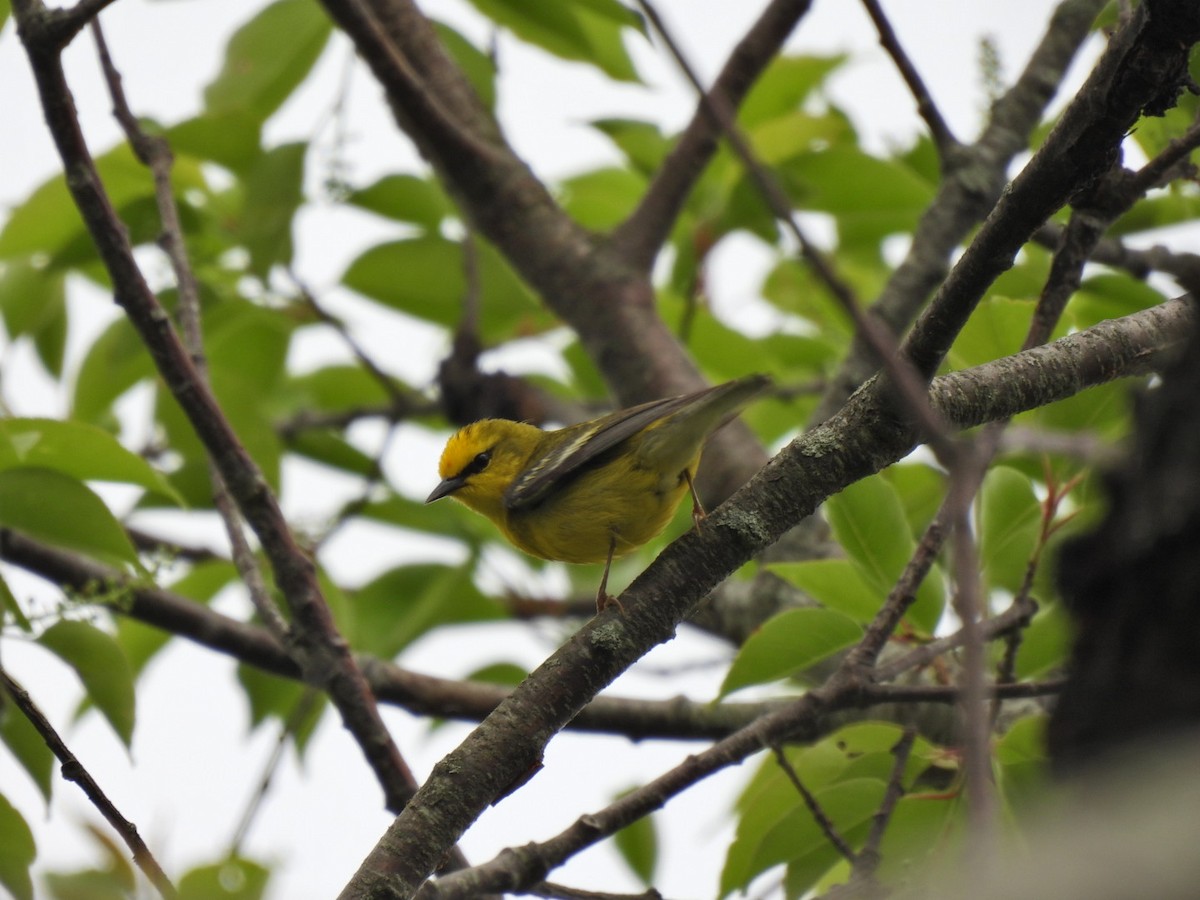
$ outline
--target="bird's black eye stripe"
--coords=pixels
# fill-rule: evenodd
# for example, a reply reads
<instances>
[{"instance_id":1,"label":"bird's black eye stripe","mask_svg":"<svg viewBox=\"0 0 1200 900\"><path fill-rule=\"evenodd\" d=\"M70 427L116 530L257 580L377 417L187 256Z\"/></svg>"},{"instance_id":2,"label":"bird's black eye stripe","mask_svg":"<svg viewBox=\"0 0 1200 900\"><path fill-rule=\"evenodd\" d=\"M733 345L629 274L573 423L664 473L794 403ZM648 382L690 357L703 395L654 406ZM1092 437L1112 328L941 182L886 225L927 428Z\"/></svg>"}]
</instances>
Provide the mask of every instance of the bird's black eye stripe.
<instances>
[{"instance_id":1,"label":"bird's black eye stripe","mask_svg":"<svg viewBox=\"0 0 1200 900\"><path fill-rule=\"evenodd\" d=\"M478 453L464 468L460 474L460 478L467 478L484 470L490 462L492 454L491 449Z\"/></svg>"}]
</instances>

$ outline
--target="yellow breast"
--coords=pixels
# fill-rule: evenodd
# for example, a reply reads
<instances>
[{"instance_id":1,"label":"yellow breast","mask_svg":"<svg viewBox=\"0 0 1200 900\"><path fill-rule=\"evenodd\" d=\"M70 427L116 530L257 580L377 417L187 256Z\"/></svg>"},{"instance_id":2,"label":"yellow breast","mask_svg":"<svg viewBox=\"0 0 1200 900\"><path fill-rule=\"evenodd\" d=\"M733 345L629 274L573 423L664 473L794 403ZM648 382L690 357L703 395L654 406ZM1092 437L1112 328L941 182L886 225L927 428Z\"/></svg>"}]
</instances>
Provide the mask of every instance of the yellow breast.
<instances>
[{"instance_id":1,"label":"yellow breast","mask_svg":"<svg viewBox=\"0 0 1200 900\"><path fill-rule=\"evenodd\" d=\"M607 559L611 541L615 541L614 557L623 556L655 537L665 528L688 489L682 470L665 477L651 469L638 466L634 454L626 454L615 462L582 473L534 507L507 512L502 527L510 541L527 553L544 558L574 563L603 563ZM689 462L688 471L694 476L699 454Z\"/></svg>"}]
</instances>

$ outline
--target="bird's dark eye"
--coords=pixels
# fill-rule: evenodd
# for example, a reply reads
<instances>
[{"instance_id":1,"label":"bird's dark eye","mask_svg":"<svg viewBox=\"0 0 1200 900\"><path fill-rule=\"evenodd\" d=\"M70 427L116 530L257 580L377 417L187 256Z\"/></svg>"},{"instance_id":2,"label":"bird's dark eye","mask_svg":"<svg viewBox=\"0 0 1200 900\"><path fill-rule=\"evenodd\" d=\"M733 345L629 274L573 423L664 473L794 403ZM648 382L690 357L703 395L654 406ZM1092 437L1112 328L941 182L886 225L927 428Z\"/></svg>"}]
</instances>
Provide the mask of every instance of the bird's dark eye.
<instances>
[{"instance_id":1,"label":"bird's dark eye","mask_svg":"<svg viewBox=\"0 0 1200 900\"><path fill-rule=\"evenodd\" d=\"M463 479L477 474L485 469L490 462L493 451L489 450L478 453L464 468L460 474Z\"/></svg>"}]
</instances>

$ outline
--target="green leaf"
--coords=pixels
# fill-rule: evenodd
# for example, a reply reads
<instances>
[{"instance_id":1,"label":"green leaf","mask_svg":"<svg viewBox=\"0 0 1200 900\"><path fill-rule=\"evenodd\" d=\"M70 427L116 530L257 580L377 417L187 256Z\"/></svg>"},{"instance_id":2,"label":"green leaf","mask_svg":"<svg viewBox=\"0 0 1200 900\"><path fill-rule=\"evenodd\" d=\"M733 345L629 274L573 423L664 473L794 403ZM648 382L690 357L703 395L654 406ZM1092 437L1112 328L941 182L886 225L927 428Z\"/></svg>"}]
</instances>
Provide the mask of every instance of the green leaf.
<instances>
[{"instance_id":1,"label":"green leaf","mask_svg":"<svg viewBox=\"0 0 1200 900\"><path fill-rule=\"evenodd\" d=\"M79 871L66 873L62 872L52 872L45 875L44 879L53 900L127 900L131 895L133 886L123 871L108 869L87 869Z\"/></svg>"},{"instance_id":2,"label":"green leaf","mask_svg":"<svg viewBox=\"0 0 1200 900\"><path fill-rule=\"evenodd\" d=\"M813 325L816 331L839 346L845 347L855 330L843 307L830 298L815 279L809 267L800 265L790 258L784 258L769 272L762 286L762 297L785 312L794 313Z\"/></svg>"},{"instance_id":3,"label":"green leaf","mask_svg":"<svg viewBox=\"0 0 1200 900\"><path fill-rule=\"evenodd\" d=\"M270 870L250 860L241 857L225 859L216 863L195 868L184 874L177 884L179 900L260 900L265 896Z\"/></svg>"},{"instance_id":4,"label":"green leaf","mask_svg":"<svg viewBox=\"0 0 1200 900\"><path fill-rule=\"evenodd\" d=\"M1117 440L1128 434L1129 412L1131 400L1131 381L1124 380L1089 388L1073 396L1022 414L1015 420L1021 423L1064 431L1078 431L1089 430L1098 436Z\"/></svg>"},{"instance_id":5,"label":"green leaf","mask_svg":"<svg viewBox=\"0 0 1200 900\"><path fill-rule=\"evenodd\" d=\"M857 642L862 636L862 627L851 618L833 610L808 608L785 611L771 618L752 634L739 650L722 684L719 695L723 697L736 690L752 685L777 680L802 671L823 659Z\"/></svg>"},{"instance_id":6,"label":"green leaf","mask_svg":"<svg viewBox=\"0 0 1200 900\"><path fill-rule=\"evenodd\" d=\"M895 232L910 232L932 198L935 187L899 161L876 158L851 145L840 145L819 151L812 151L792 157L778 169L783 176L797 205L806 209L831 213L837 220L843 243L876 242Z\"/></svg>"},{"instance_id":7,"label":"green leaf","mask_svg":"<svg viewBox=\"0 0 1200 900\"><path fill-rule=\"evenodd\" d=\"M948 358L951 366L956 369L965 369L1014 354L1020 350L1028 331L1035 305L1033 300L1016 300L999 297L992 297L981 302L970 317L952 346Z\"/></svg>"},{"instance_id":8,"label":"green leaf","mask_svg":"<svg viewBox=\"0 0 1200 900\"><path fill-rule=\"evenodd\" d=\"M745 887L758 875L774 866L786 863L798 870L797 881L810 885L841 858L807 808L801 804L793 790L791 810L760 835L744 835L741 830L730 847L721 877L721 897ZM859 778L812 791L818 802L845 839L853 844L861 840L869 829L872 817L882 799L886 782L871 778Z\"/></svg>"},{"instance_id":9,"label":"green leaf","mask_svg":"<svg viewBox=\"0 0 1200 900\"><path fill-rule=\"evenodd\" d=\"M0 433L7 441L0 440L0 471L17 467L43 467L85 481L91 480L135 484L174 500L180 500L163 476L141 457L126 449L109 433L97 427L80 422L25 418L0 420Z\"/></svg>"},{"instance_id":10,"label":"green leaf","mask_svg":"<svg viewBox=\"0 0 1200 900\"><path fill-rule=\"evenodd\" d=\"M50 469L23 467L0 471L0 523L24 532L40 540L83 553L109 563L139 565L136 551L120 524L96 494L75 478Z\"/></svg>"},{"instance_id":11,"label":"green leaf","mask_svg":"<svg viewBox=\"0 0 1200 900\"><path fill-rule=\"evenodd\" d=\"M944 473L931 465L900 463L889 467L881 474L896 490L902 502L910 528L914 534L922 534L936 514L946 494L947 480Z\"/></svg>"},{"instance_id":12,"label":"green leaf","mask_svg":"<svg viewBox=\"0 0 1200 900\"><path fill-rule=\"evenodd\" d=\"M37 854L32 832L23 818L4 796L0 793L0 884L10 892L16 900L34 900L33 886L29 871Z\"/></svg>"},{"instance_id":13,"label":"green leaf","mask_svg":"<svg viewBox=\"0 0 1200 900\"><path fill-rule=\"evenodd\" d=\"M421 319L450 328L460 321L467 289L461 245L436 236L428 236L378 245L369 249L352 262L342 280L347 287L388 306ZM535 333L553 323L533 294L518 278L490 245L477 241L476 246L480 292L479 304L481 337L487 344L498 343L517 335Z\"/></svg>"},{"instance_id":14,"label":"green leaf","mask_svg":"<svg viewBox=\"0 0 1200 900\"><path fill-rule=\"evenodd\" d=\"M306 77L319 57L331 33L331 23L319 6L304 0L276 0L239 28L230 39L221 72L205 89L204 98L208 114L220 115L242 113L262 122L278 109Z\"/></svg>"},{"instance_id":15,"label":"green leaf","mask_svg":"<svg viewBox=\"0 0 1200 900\"><path fill-rule=\"evenodd\" d=\"M851 128L844 118L835 114L812 115L798 110L761 123L749 131L748 136L759 158L767 165L778 166L816 148L824 148L845 138Z\"/></svg>"},{"instance_id":16,"label":"green leaf","mask_svg":"<svg viewBox=\"0 0 1200 900\"><path fill-rule=\"evenodd\" d=\"M455 503L446 504L438 503L428 505L399 496L392 496L386 499L368 503L360 513L366 518L416 532L463 540L473 547L478 547L488 541L503 540L500 532L490 521ZM436 484L435 472L430 474L429 490Z\"/></svg>"},{"instance_id":17,"label":"green leaf","mask_svg":"<svg viewBox=\"0 0 1200 900\"><path fill-rule=\"evenodd\" d=\"M470 0L475 7L498 24L509 29L519 38L564 59L586 63L597 67L611 78L620 81L638 81L637 72L622 43L622 27L640 27L640 19L614 0L567 0L557 3L538 3L525 0Z\"/></svg>"},{"instance_id":18,"label":"green leaf","mask_svg":"<svg viewBox=\"0 0 1200 900\"><path fill-rule=\"evenodd\" d=\"M885 598L906 566L915 546L905 513L895 488L878 475L853 483L826 503L826 511L835 536L867 584ZM934 567L918 589L916 602L909 608L906 618L921 631L931 633L941 616L944 605L944 592L940 575Z\"/></svg>"},{"instance_id":19,"label":"green leaf","mask_svg":"<svg viewBox=\"0 0 1200 900\"><path fill-rule=\"evenodd\" d=\"M853 563L846 559L822 559L793 563L770 563L768 569L803 591L829 609L835 610L859 622L869 622L879 610L884 598L865 581Z\"/></svg>"},{"instance_id":20,"label":"green leaf","mask_svg":"<svg viewBox=\"0 0 1200 900\"><path fill-rule=\"evenodd\" d=\"M344 411L370 406L383 406L391 401L389 394L375 377L360 366L339 364L324 367L289 379L288 392L296 396L296 408L308 410Z\"/></svg>"},{"instance_id":21,"label":"green leaf","mask_svg":"<svg viewBox=\"0 0 1200 900\"><path fill-rule=\"evenodd\" d=\"M997 743L994 759L998 785L1006 806L1013 812L1018 812L1044 802L1051 784L1045 735L1047 723L1046 715L1035 715L1019 719Z\"/></svg>"},{"instance_id":22,"label":"green leaf","mask_svg":"<svg viewBox=\"0 0 1200 900\"><path fill-rule=\"evenodd\" d=\"M986 584L992 588L1001 587L1014 594L1019 590L1041 533L1042 509L1028 477L1007 466L994 466L987 472L980 490L978 523L980 559Z\"/></svg>"},{"instance_id":23,"label":"green leaf","mask_svg":"<svg viewBox=\"0 0 1200 900\"><path fill-rule=\"evenodd\" d=\"M1172 189L1160 195L1143 199L1136 204L1131 210L1120 217L1107 233L1115 238L1151 230L1169 227L1200 218L1200 198L1193 192L1185 193Z\"/></svg>"},{"instance_id":24,"label":"green leaf","mask_svg":"<svg viewBox=\"0 0 1200 900\"><path fill-rule=\"evenodd\" d=\"M9 335L14 339L23 335L32 337L43 363L52 374L60 377L66 329L66 315L64 277L60 271L26 260L15 259L0 267L0 316Z\"/></svg>"},{"instance_id":25,"label":"green leaf","mask_svg":"<svg viewBox=\"0 0 1200 900\"><path fill-rule=\"evenodd\" d=\"M822 85L827 77L845 62L846 54L825 57L815 56L776 56L757 80L738 110L739 121L746 128L797 110L815 89Z\"/></svg>"},{"instance_id":26,"label":"green leaf","mask_svg":"<svg viewBox=\"0 0 1200 900\"><path fill-rule=\"evenodd\" d=\"M644 816L614 834L614 843L619 853L631 870L644 884L649 885L653 882L658 859L659 841L654 821L651 816ZM618 793L618 798L630 793L631 789Z\"/></svg>"},{"instance_id":27,"label":"green leaf","mask_svg":"<svg viewBox=\"0 0 1200 900\"><path fill-rule=\"evenodd\" d=\"M650 175L657 171L670 149L671 142L655 123L629 119L611 118L591 121L590 125L608 137L622 152L633 167L643 175Z\"/></svg>"},{"instance_id":28,"label":"green leaf","mask_svg":"<svg viewBox=\"0 0 1200 900\"><path fill-rule=\"evenodd\" d=\"M355 649L389 659L421 635L436 627L465 622L487 621L504 618L504 612L497 602L485 596L474 587L468 569L431 564L399 566L382 574L355 593L353 600L355 619L352 643Z\"/></svg>"},{"instance_id":29,"label":"green leaf","mask_svg":"<svg viewBox=\"0 0 1200 900\"><path fill-rule=\"evenodd\" d=\"M250 254L250 269L263 279L274 264L288 265L291 261L293 252L292 229L295 214L303 200L304 162L308 144L297 142L272 149L258 158L245 177L245 202L235 233Z\"/></svg>"},{"instance_id":30,"label":"green leaf","mask_svg":"<svg viewBox=\"0 0 1200 900\"><path fill-rule=\"evenodd\" d=\"M262 153L261 142L262 119L245 110L232 110L221 113L206 113L184 121L167 129L164 134L176 156L185 154L199 160L211 161L239 173L246 173Z\"/></svg>"},{"instance_id":31,"label":"green leaf","mask_svg":"<svg viewBox=\"0 0 1200 900\"><path fill-rule=\"evenodd\" d=\"M597 231L606 231L623 221L637 205L645 191L647 179L639 173L623 168L601 168L567 180L560 185L562 205L570 215L586 228Z\"/></svg>"},{"instance_id":32,"label":"green leaf","mask_svg":"<svg viewBox=\"0 0 1200 900\"><path fill-rule=\"evenodd\" d=\"M949 795L916 795L901 797L894 810L880 847L881 864L877 874L884 884L903 884L911 882L914 873L929 871L929 866L940 860L958 858L965 827L965 805L960 797Z\"/></svg>"},{"instance_id":33,"label":"green leaf","mask_svg":"<svg viewBox=\"0 0 1200 900\"><path fill-rule=\"evenodd\" d=\"M1029 627L1024 630L1018 654L1015 674L1019 679L1038 677L1059 669L1066 663L1073 633L1072 623L1060 604L1052 603L1042 605Z\"/></svg>"},{"instance_id":34,"label":"green leaf","mask_svg":"<svg viewBox=\"0 0 1200 900\"><path fill-rule=\"evenodd\" d=\"M0 617L0 623L7 625L9 615L19 628L26 633L31 633L33 629L31 624L11 590L0 573L0 608L6 615Z\"/></svg>"},{"instance_id":35,"label":"green leaf","mask_svg":"<svg viewBox=\"0 0 1200 900\"><path fill-rule=\"evenodd\" d=\"M1144 282L1122 275L1101 275L1087 279L1072 297L1067 308L1067 317L1076 329L1085 330L1105 320L1119 318L1154 306L1166 299L1162 294Z\"/></svg>"},{"instance_id":36,"label":"green leaf","mask_svg":"<svg viewBox=\"0 0 1200 900\"><path fill-rule=\"evenodd\" d=\"M469 673L466 680L510 687L514 687L525 679L528 675L528 671L523 667L513 663L500 662L488 665Z\"/></svg>"},{"instance_id":37,"label":"green leaf","mask_svg":"<svg viewBox=\"0 0 1200 900\"><path fill-rule=\"evenodd\" d=\"M155 371L154 365L134 328L126 317L121 317L113 322L92 344L84 358L75 381L72 402L72 417L83 421L99 424L112 420L111 411L114 402L137 383L153 376Z\"/></svg>"},{"instance_id":38,"label":"green leaf","mask_svg":"<svg viewBox=\"0 0 1200 900\"><path fill-rule=\"evenodd\" d=\"M289 439L288 446L290 450L315 462L365 478L377 477L377 462L369 455L362 452L344 438L341 432L334 429L305 429Z\"/></svg>"},{"instance_id":39,"label":"green leaf","mask_svg":"<svg viewBox=\"0 0 1200 900\"><path fill-rule=\"evenodd\" d=\"M383 177L368 187L353 192L347 197L346 202L394 220L416 224L428 231L435 232L446 218L453 214L454 207L439 185L433 180L405 174L392 174Z\"/></svg>"},{"instance_id":40,"label":"green leaf","mask_svg":"<svg viewBox=\"0 0 1200 900\"><path fill-rule=\"evenodd\" d=\"M6 708L0 711L0 739L29 775L37 786L47 804L51 797L55 758L45 741L22 712L16 709L9 699L5 698Z\"/></svg>"},{"instance_id":41,"label":"green leaf","mask_svg":"<svg viewBox=\"0 0 1200 900\"><path fill-rule=\"evenodd\" d=\"M63 620L50 627L36 640L75 670L83 683L88 696L127 746L131 743L135 717L135 700L133 674L129 662L115 639L110 635L84 622Z\"/></svg>"},{"instance_id":42,"label":"green leaf","mask_svg":"<svg viewBox=\"0 0 1200 900\"><path fill-rule=\"evenodd\" d=\"M245 692L250 705L251 723L256 727L271 719L291 727L290 737L298 753L302 755L313 735L327 706L324 696L296 681L277 676L247 664L238 664L237 677ZM302 713L297 724L297 715Z\"/></svg>"},{"instance_id":43,"label":"green leaf","mask_svg":"<svg viewBox=\"0 0 1200 900\"><path fill-rule=\"evenodd\" d=\"M139 677L147 664L173 637L169 631L147 625L133 618L122 616L116 618L116 639L128 660L135 679ZM170 585L171 591L185 597L207 604L217 592L239 577L233 563L217 560L197 562L190 567L185 575Z\"/></svg>"},{"instance_id":44,"label":"green leaf","mask_svg":"<svg viewBox=\"0 0 1200 900\"><path fill-rule=\"evenodd\" d=\"M76 238L87 240L85 227L61 175L55 175L43 183L19 206L11 212L0 235L0 259L10 259L44 253L53 258ZM153 199L153 183L148 169L136 160L127 144L123 143L97 159L97 168L113 206L119 209L138 197Z\"/></svg>"}]
</instances>

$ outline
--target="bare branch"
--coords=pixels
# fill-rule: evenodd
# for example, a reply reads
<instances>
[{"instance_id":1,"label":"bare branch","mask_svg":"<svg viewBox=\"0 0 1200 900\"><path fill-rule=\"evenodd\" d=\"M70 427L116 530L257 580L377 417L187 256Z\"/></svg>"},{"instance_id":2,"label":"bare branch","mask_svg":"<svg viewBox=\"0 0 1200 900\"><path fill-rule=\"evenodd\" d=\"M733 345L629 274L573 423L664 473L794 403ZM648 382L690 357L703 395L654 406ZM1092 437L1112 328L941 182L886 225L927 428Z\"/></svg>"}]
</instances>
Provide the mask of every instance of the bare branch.
<instances>
[{"instance_id":1,"label":"bare branch","mask_svg":"<svg viewBox=\"0 0 1200 900\"><path fill-rule=\"evenodd\" d=\"M116 831L132 852L134 861L155 887L161 897L171 900L179 895L142 839L135 825L121 814L89 772L75 756L27 692L4 668L0 665L0 686L36 730L59 761L64 779L77 783L93 805Z\"/></svg>"},{"instance_id":2,"label":"bare branch","mask_svg":"<svg viewBox=\"0 0 1200 900\"><path fill-rule=\"evenodd\" d=\"M888 824L899 800L904 794L903 778L910 753L916 738L915 730L907 728L893 749L894 763L883 802L873 817L872 828L862 849L856 858L852 876L852 883L872 879L881 860L880 847Z\"/></svg>"},{"instance_id":3,"label":"bare branch","mask_svg":"<svg viewBox=\"0 0 1200 900\"><path fill-rule=\"evenodd\" d=\"M806 788L780 746L775 745L771 748L779 766L801 797L804 804L831 845L848 861L852 864L856 863L858 855L850 846L824 811L813 794Z\"/></svg>"},{"instance_id":4,"label":"bare branch","mask_svg":"<svg viewBox=\"0 0 1200 900\"><path fill-rule=\"evenodd\" d=\"M951 153L958 148L958 143L938 109L927 87L900 43L878 0L861 0L878 31L880 43L891 57L917 103L918 112L925 121L945 166Z\"/></svg>"}]
</instances>

